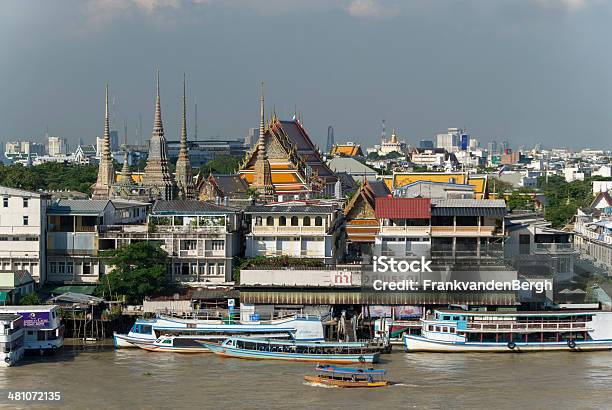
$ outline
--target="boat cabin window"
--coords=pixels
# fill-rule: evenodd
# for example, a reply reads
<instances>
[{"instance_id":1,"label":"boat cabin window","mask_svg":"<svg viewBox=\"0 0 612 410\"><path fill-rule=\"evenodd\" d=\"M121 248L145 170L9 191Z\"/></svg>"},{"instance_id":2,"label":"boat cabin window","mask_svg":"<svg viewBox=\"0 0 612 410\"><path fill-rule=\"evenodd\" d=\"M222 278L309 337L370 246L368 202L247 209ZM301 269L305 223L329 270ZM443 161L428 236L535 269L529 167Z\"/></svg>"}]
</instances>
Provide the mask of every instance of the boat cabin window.
<instances>
[{"instance_id":1,"label":"boat cabin window","mask_svg":"<svg viewBox=\"0 0 612 410\"><path fill-rule=\"evenodd\" d=\"M441 330L439 326L435 326L435 330L436 332L440 332Z\"/></svg>"},{"instance_id":2,"label":"boat cabin window","mask_svg":"<svg viewBox=\"0 0 612 410\"><path fill-rule=\"evenodd\" d=\"M147 334L151 334L152 330L152 326L150 325L142 325L141 327L141 331L139 333Z\"/></svg>"},{"instance_id":3,"label":"boat cabin window","mask_svg":"<svg viewBox=\"0 0 612 410\"><path fill-rule=\"evenodd\" d=\"M433 331L433 327L434 329L433 325L428 325L428 331Z\"/></svg>"},{"instance_id":4,"label":"boat cabin window","mask_svg":"<svg viewBox=\"0 0 612 410\"><path fill-rule=\"evenodd\" d=\"M451 317L446 315L444 317L443 315L443 320L447 320L445 321L451 320Z\"/></svg>"},{"instance_id":5,"label":"boat cabin window","mask_svg":"<svg viewBox=\"0 0 612 410\"><path fill-rule=\"evenodd\" d=\"M460 320L460 316L453 316L453 320L455 321L459 321Z\"/></svg>"},{"instance_id":6,"label":"boat cabin window","mask_svg":"<svg viewBox=\"0 0 612 410\"><path fill-rule=\"evenodd\" d=\"M448 327L444 326L446 327L442 327L442 331L446 333L448 332Z\"/></svg>"},{"instance_id":7,"label":"boat cabin window","mask_svg":"<svg viewBox=\"0 0 612 410\"><path fill-rule=\"evenodd\" d=\"M452 327L448 330L450 330L450 333L455 333L456 329Z\"/></svg>"}]
</instances>

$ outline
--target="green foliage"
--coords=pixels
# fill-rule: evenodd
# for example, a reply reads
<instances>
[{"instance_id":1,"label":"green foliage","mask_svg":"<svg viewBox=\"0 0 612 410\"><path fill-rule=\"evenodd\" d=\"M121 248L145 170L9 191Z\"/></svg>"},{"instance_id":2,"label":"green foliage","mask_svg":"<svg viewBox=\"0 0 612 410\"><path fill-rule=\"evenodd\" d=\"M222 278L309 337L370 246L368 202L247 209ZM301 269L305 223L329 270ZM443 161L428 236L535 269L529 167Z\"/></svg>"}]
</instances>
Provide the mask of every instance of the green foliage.
<instances>
[{"instance_id":1,"label":"green foliage","mask_svg":"<svg viewBox=\"0 0 612 410\"><path fill-rule=\"evenodd\" d=\"M108 258L108 263L113 270L100 280L114 294L124 295L129 303L141 303L144 297L153 295L163 291L166 285L166 279L165 275L168 256L158 243L146 241L134 242L126 246L107 252L104 256Z\"/></svg>"},{"instance_id":2,"label":"green foliage","mask_svg":"<svg viewBox=\"0 0 612 410\"><path fill-rule=\"evenodd\" d=\"M525 210L534 210L535 206L534 202L532 198L531 193L528 189L523 188L516 191L513 191L510 197L507 201L507 206L511 211L516 209Z\"/></svg>"},{"instance_id":3,"label":"green foliage","mask_svg":"<svg viewBox=\"0 0 612 410\"><path fill-rule=\"evenodd\" d=\"M381 160L394 159L402 157L406 156L405 155L399 152L394 151L385 155L381 155L376 152L371 152L367 155L367 159L375 161L376 160Z\"/></svg>"},{"instance_id":4,"label":"green foliage","mask_svg":"<svg viewBox=\"0 0 612 410\"><path fill-rule=\"evenodd\" d=\"M231 174L235 173L238 169L240 164L241 158L234 156L221 156L209 161L199 169L203 175L207 175L211 173L218 174Z\"/></svg>"},{"instance_id":5,"label":"green foliage","mask_svg":"<svg viewBox=\"0 0 612 410\"><path fill-rule=\"evenodd\" d=\"M292 267L298 268L301 267L324 267L324 263L320 260L316 259L302 258L295 258L287 256L269 257L259 256L252 258L239 258L234 266L233 275L233 280L239 283L240 276L240 272L242 269L265 268L269 268L278 269Z\"/></svg>"},{"instance_id":6,"label":"green foliage","mask_svg":"<svg viewBox=\"0 0 612 410\"><path fill-rule=\"evenodd\" d=\"M37 293L33 292L32 292L25 295L19 300L19 304L22 305L40 305L41 301Z\"/></svg>"},{"instance_id":7,"label":"green foliage","mask_svg":"<svg viewBox=\"0 0 612 410\"><path fill-rule=\"evenodd\" d=\"M547 205L545 211L545 218L551 222L554 227L561 227L568 223L575 214L577 208L589 206L593 199L592 190L592 179L588 178L583 181L574 181L567 183L563 177L557 176L549 176L547 183L544 177L539 178L539 183L547 199Z\"/></svg>"},{"instance_id":8,"label":"green foliage","mask_svg":"<svg viewBox=\"0 0 612 410\"><path fill-rule=\"evenodd\" d=\"M83 165L56 163L52 163L47 163L32 167L25 167L20 164L15 164L7 166L0 164L0 185L29 190L71 190L90 194L91 185L96 182L98 169L97 165Z\"/></svg>"},{"instance_id":9,"label":"green foliage","mask_svg":"<svg viewBox=\"0 0 612 410\"><path fill-rule=\"evenodd\" d=\"M490 193L495 193L500 195L506 192L512 191L514 189L513 188L512 184L501 180L497 178L489 178L488 181L488 189Z\"/></svg>"}]
</instances>

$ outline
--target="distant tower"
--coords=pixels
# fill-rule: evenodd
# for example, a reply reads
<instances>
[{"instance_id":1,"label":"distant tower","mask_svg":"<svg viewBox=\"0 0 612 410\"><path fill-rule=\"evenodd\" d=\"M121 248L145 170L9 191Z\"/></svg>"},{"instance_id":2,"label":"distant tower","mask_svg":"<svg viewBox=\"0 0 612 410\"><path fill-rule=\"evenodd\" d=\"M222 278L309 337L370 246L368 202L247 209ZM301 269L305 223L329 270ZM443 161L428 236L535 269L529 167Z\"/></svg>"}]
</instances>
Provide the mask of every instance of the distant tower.
<instances>
[{"instance_id":1,"label":"distant tower","mask_svg":"<svg viewBox=\"0 0 612 410\"><path fill-rule=\"evenodd\" d=\"M105 111L104 128L102 152L100 158L97 180L92 193L92 199L107 199L110 194L110 189L114 182L114 171L110 147L110 136L109 115L108 92L108 85L106 86L105 101Z\"/></svg>"},{"instance_id":2,"label":"distant tower","mask_svg":"<svg viewBox=\"0 0 612 410\"><path fill-rule=\"evenodd\" d=\"M386 141L386 126L384 118L382 121L382 127L381 140L381 144L384 144Z\"/></svg>"},{"instance_id":3,"label":"distant tower","mask_svg":"<svg viewBox=\"0 0 612 410\"><path fill-rule=\"evenodd\" d=\"M188 152L187 139L186 110L186 90L185 77L184 75L183 88L183 103L182 124L180 142L180 149L176 165L176 172L175 177L177 186L178 194L182 199L195 199L195 188L193 182L192 164L191 166Z\"/></svg>"},{"instance_id":4,"label":"distant tower","mask_svg":"<svg viewBox=\"0 0 612 410\"><path fill-rule=\"evenodd\" d=\"M157 90L155 110L153 130L149 143L149 152L143 178L143 185L150 187L152 196L157 199L171 200L174 196L174 182L172 176L169 171L166 151L167 149L161 115L160 89L159 82L159 69L157 72Z\"/></svg>"},{"instance_id":5,"label":"distant tower","mask_svg":"<svg viewBox=\"0 0 612 410\"><path fill-rule=\"evenodd\" d=\"M335 143L334 134L334 129L331 125L329 127L328 125L327 139L326 153L330 153Z\"/></svg>"},{"instance_id":6,"label":"distant tower","mask_svg":"<svg viewBox=\"0 0 612 410\"><path fill-rule=\"evenodd\" d=\"M270 164L268 160L265 142L264 104L264 85L262 81L261 86L260 109L260 120L259 137L257 143L257 157L254 166L254 171L253 186L261 196L269 198L274 195L275 190L272 181Z\"/></svg>"},{"instance_id":7,"label":"distant tower","mask_svg":"<svg viewBox=\"0 0 612 410\"><path fill-rule=\"evenodd\" d=\"M195 101L194 114L194 141L197 141L198 139L198 116L197 105L197 101Z\"/></svg>"}]
</instances>

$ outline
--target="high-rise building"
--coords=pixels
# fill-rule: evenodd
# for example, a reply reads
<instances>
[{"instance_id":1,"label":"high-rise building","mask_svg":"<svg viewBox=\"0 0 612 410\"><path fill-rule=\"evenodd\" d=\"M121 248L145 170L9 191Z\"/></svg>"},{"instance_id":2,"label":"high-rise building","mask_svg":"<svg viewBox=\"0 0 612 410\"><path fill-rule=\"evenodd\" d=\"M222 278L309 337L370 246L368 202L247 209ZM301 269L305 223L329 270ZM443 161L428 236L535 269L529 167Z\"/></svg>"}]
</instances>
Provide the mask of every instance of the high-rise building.
<instances>
[{"instance_id":1,"label":"high-rise building","mask_svg":"<svg viewBox=\"0 0 612 410\"><path fill-rule=\"evenodd\" d=\"M448 128L447 132L443 133L437 134L436 139L436 143L437 147L445 149L449 152L457 151L460 146L462 130L458 128Z\"/></svg>"},{"instance_id":2,"label":"high-rise building","mask_svg":"<svg viewBox=\"0 0 612 410\"><path fill-rule=\"evenodd\" d=\"M435 145L433 141L429 140L420 140L419 144L419 148L426 149L431 149L435 148Z\"/></svg>"},{"instance_id":3,"label":"high-rise building","mask_svg":"<svg viewBox=\"0 0 612 410\"><path fill-rule=\"evenodd\" d=\"M111 152L117 152L119 149L119 141L118 130L110 130L109 134L110 140L110 148Z\"/></svg>"},{"instance_id":4,"label":"high-rise building","mask_svg":"<svg viewBox=\"0 0 612 410\"><path fill-rule=\"evenodd\" d=\"M47 148L49 156L57 156L66 155L68 151L68 144L66 138L55 136L49 136L47 140Z\"/></svg>"}]
</instances>

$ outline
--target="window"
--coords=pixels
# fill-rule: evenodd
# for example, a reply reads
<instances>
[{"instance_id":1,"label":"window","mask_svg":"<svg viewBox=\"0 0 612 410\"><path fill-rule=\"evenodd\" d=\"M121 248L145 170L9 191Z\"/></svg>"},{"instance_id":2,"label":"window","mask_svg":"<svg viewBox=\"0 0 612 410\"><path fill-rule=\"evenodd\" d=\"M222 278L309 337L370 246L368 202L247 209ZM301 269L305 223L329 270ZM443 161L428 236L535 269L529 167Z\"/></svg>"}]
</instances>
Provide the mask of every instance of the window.
<instances>
[{"instance_id":1,"label":"window","mask_svg":"<svg viewBox=\"0 0 612 410\"><path fill-rule=\"evenodd\" d=\"M72 275L73 273L73 262L66 262L66 273Z\"/></svg>"},{"instance_id":2,"label":"window","mask_svg":"<svg viewBox=\"0 0 612 410\"><path fill-rule=\"evenodd\" d=\"M266 219L266 225L269 226L274 226L274 218L272 216L268 216Z\"/></svg>"},{"instance_id":3,"label":"window","mask_svg":"<svg viewBox=\"0 0 612 410\"><path fill-rule=\"evenodd\" d=\"M8 208L9 204L9 198L7 197L3 197L3 206L4 208Z\"/></svg>"},{"instance_id":4,"label":"window","mask_svg":"<svg viewBox=\"0 0 612 410\"><path fill-rule=\"evenodd\" d=\"M216 268L216 264L209 264L208 267L208 275L215 275Z\"/></svg>"},{"instance_id":5,"label":"window","mask_svg":"<svg viewBox=\"0 0 612 410\"><path fill-rule=\"evenodd\" d=\"M54 274L57 273L57 262L50 262L49 265L50 273Z\"/></svg>"},{"instance_id":6,"label":"window","mask_svg":"<svg viewBox=\"0 0 612 410\"><path fill-rule=\"evenodd\" d=\"M297 216L293 216L292 218L291 216L291 226L298 226L298 220Z\"/></svg>"},{"instance_id":7,"label":"window","mask_svg":"<svg viewBox=\"0 0 612 410\"><path fill-rule=\"evenodd\" d=\"M83 265L83 275L91 275L92 273L92 267L90 262L84 262Z\"/></svg>"},{"instance_id":8,"label":"window","mask_svg":"<svg viewBox=\"0 0 612 410\"><path fill-rule=\"evenodd\" d=\"M262 218L259 216L258 215L255 219L255 226L262 226Z\"/></svg>"},{"instance_id":9,"label":"window","mask_svg":"<svg viewBox=\"0 0 612 410\"><path fill-rule=\"evenodd\" d=\"M23 198L23 206L24 208L28 208L29 202L29 198Z\"/></svg>"},{"instance_id":10,"label":"window","mask_svg":"<svg viewBox=\"0 0 612 410\"><path fill-rule=\"evenodd\" d=\"M27 216L23 216L23 224L24 226L28 226L29 224L29 217Z\"/></svg>"},{"instance_id":11,"label":"window","mask_svg":"<svg viewBox=\"0 0 612 410\"><path fill-rule=\"evenodd\" d=\"M315 226L322 226L323 224L322 218L321 216L317 216L316 218L315 216Z\"/></svg>"},{"instance_id":12,"label":"window","mask_svg":"<svg viewBox=\"0 0 612 410\"><path fill-rule=\"evenodd\" d=\"M218 269L218 273L220 276L224 276L225 274L225 265L221 264L219 264Z\"/></svg>"},{"instance_id":13,"label":"window","mask_svg":"<svg viewBox=\"0 0 612 410\"><path fill-rule=\"evenodd\" d=\"M309 216L305 216L307 217L304 217L303 222L303 226L310 226L311 224L311 220Z\"/></svg>"},{"instance_id":14,"label":"window","mask_svg":"<svg viewBox=\"0 0 612 410\"><path fill-rule=\"evenodd\" d=\"M285 216L281 216L279 219L279 226L286 226L286 218Z\"/></svg>"},{"instance_id":15,"label":"window","mask_svg":"<svg viewBox=\"0 0 612 410\"><path fill-rule=\"evenodd\" d=\"M456 329L451 327L450 329L450 333L455 333L456 331Z\"/></svg>"},{"instance_id":16,"label":"window","mask_svg":"<svg viewBox=\"0 0 612 410\"><path fill-rule=\"evenodd\" d=\"M60 274L64 274L65 272L65 264L60 262L59 264L58 262L58 273Z\"/></svg>"},{"instance_id":17,"label":"window","mask_svg":"<svg viewBox=\"0 0 612 410\"><path fill-rule=\"evenodd\" d=\"M218 251L220 251L224 250L224 241L220 240L214 240L211 242L212 250Z\"/></svg>"}]
</instances>

